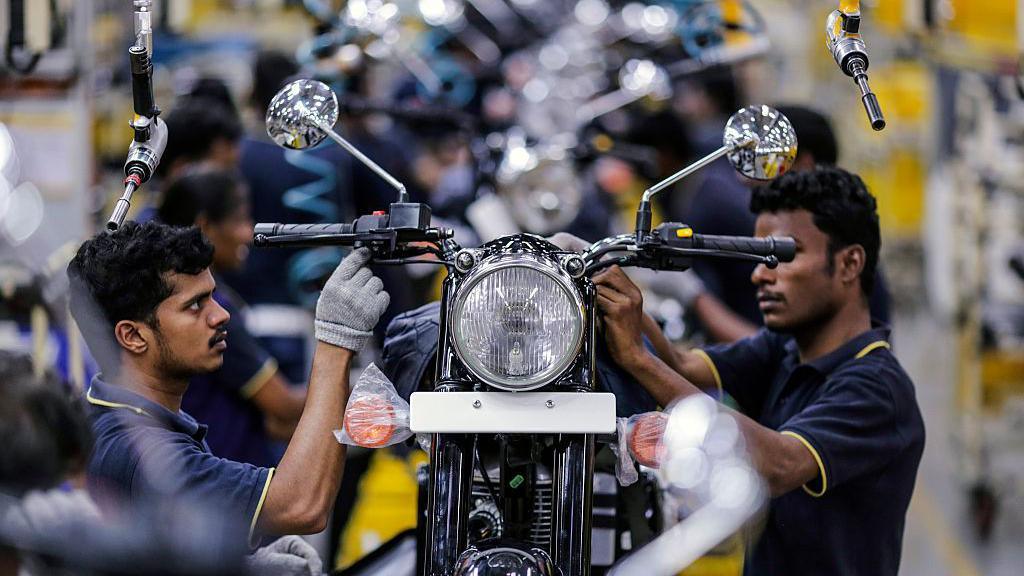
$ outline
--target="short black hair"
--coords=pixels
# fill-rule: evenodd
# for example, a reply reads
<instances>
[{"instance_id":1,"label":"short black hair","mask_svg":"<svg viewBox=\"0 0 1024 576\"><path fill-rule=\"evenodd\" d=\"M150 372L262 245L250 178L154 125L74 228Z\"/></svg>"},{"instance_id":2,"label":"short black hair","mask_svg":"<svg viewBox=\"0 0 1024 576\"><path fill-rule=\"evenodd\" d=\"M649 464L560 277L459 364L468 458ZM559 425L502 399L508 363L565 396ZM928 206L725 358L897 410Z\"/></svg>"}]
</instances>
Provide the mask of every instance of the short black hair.
<instances>
[{"instance_id":1,"label":"short black hair","mask_svg":"<svg viewBox=\"0 0 1024 576\"><path fill-rule=\"evenodd\" d=\"M670 110L662 110L651 114L643 113L636 119L627 135L626 140L642 146L647 146L670 153L680 159L689 159L695 154L687 133L687 126L681 118Z\"/></svg>"},{"instance_id":2,"label":"short black hair","mask_svg":"<svg viewBox=\"0 0 1024 576\"><path fill-rule=\"evenodd\" d=\"M155 312L160 303L172 293L172 287L166 283L163 275L168 272L197 275L211 265L214 249L196 227L185 228L175 227L153 221L140 224L129 220L113 233L102 232L81 245L67 268L71 287L70 303L71 311L89 346L104 372L116 374L118 370L119 349L113 335L113 327L122 320L142 321L157 328Z\"/></svg>"},{"instance_id":3,"label":"short black hair","mask_svg":"<svg viewBox=\"0 0 1024 576\"><path fill-rule=\"evenodd\" d=\"M194 99L200 98L216 102L235 118L239 118L238 110L230 90L225 82L220 78L208 76L204 76L199 78L192 84L187 93L187 98Z\"/></svg>"},{"instance_id":4,"label":"short black hair","mask_svg":"<svg viewBox=\"0 0 1024 576\"><path fill-rule=\"evenodd\" d=\"M833 165L837 163L839 152L837 140L831 123L826 116L810 108L797 105L782 105L775 108L788 118L798 138L798 153L809 153L814 158L814 164Z\"/></svg>"},{"instance_id":5,"label":"short black hair","mask_svg":"<svg viewBox=\"0 0 1024 576\"><path fill-rule=\"evenodd\" d=\"M694 78L703 88L707 95L715 104L721 112L727 115L731 114L740 108L743 98L740 86L736 78L733 67L725 65L720 65L706 69L694 74Z\"/></svg>"},{"instance_id":6,"label":"short black hair","mask_svg":"<svg viewBox=\"0 0 1024 576\"><path fill-rule=\"evenodd\" d=\"M84 405L51 371L44 372L40 378L35 376L31 360L28 356L0 350L0 446L0 491L19 496L31 490L46 490L59 485L68 475L84 470L92 449L93 437Z\"/></svg>"},{"instance_id":7,"label":"short black hair","mask_svg":"<svg viewBox=\"0 0 1024 576\"><path fill-rule=\"evenodd\" d=\"M259 113L265 114L274 96L287 82L291 78L299 72L299 66L293 59L283 53L276 51L263 51L258 54L255 60L253 68L253 83L251 101L253 105Z\"/></svg>"},{"instance_id":8,"label":"short black hair","mask_svg":"<svg viewBox=\"0 0 1024 576\"><path fill-rule=\"evenodd\" d=\"M247 201L246 189L241 183L239 175L229 172L212 170L187 174L174 180L164 193L157 214L160 221L173 226L192 226L200 215L204 215L212 223L220 223L233 214L238 207Z\"/></svg>"},{"instance_id":9,"label":"short black hair","mask_svg":"<svg viewBox=\"0 0 1024 576\"><path fill-rule=\"evenodd\" d=\"M860 277L861 287L865 295L870 295L873 288L881 242L876 200L870 193L860 177L837 167L819 166L812 171L790 172L752 191L750 210L756 214L784 211L806 210L812 214L815 225L829 237L828 252L830 267L835 251L857 243L865 250L865 265Z\"/></svg>"},{"instance_id":10,"label":"short black hair","mask_svg":"<svg viewBox=\"0 0 1024 576\"><path fill-rule=\"evenodd\" d=\"M192 161L203 159L210 151L212 144L219 139L234 142L239 141L244 133L238 117L217 100L205 97L186 97L178 98L170 112L162 117L168 128L168 140L157 171L164 176L177 159Z\"/></svg>"}]
</instances>

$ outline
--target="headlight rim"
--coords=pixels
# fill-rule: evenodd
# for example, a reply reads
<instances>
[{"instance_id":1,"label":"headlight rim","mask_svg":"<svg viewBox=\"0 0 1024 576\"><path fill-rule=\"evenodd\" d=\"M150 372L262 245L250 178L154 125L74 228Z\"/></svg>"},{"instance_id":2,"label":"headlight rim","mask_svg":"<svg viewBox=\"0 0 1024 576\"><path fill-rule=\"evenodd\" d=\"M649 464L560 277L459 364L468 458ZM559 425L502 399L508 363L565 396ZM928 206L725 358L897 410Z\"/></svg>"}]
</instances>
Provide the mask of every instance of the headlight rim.
<instances>
[{"instance_id":1,"label":"headlight rim","mask_svg":"<svg viewBox=\"0 0 1024 576\"><path fill-rule=\"evenodd\" d=\"M572 365L584 343L586 318L583 297L572 278L556 261L539 255L518 253L520 254L500 254L483 259L466 277L459 286L447 321L448 329L455 352L462 365L476 378L491 387L510 392L524 392L538 389L559 379ZM570 296L578 323L577 337L569 352L558 362L528 379L518 380L485 373L470 361L471 353L463 348L458 323L468 295L477 284L492 273L510 267L525 267L539 272L552 279L555 284Z\"/></svg>"}]
</instances>

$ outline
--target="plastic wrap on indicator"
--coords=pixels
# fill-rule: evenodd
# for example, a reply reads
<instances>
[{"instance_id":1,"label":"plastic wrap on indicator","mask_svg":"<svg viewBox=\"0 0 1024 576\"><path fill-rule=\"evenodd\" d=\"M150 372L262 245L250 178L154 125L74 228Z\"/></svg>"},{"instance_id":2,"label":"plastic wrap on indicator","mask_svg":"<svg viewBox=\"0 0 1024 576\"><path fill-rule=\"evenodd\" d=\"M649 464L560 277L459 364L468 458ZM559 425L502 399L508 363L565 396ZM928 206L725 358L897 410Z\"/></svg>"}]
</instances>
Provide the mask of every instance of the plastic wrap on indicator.
<instances>
[{"instance_id":1,"label":"plastic wrap on indicator","mask_svg":"<svg viewBox=\"0 0 1024 576\"><path fill-rule=\"evenodd\" d=\"M393 384L374 364L370 364L360 375L351 393L345 411L342 429L333 431L336 439L343 444L372 448L378 448L393 445L404 441L413 435L409 427L410 417L409 404L398 395Z\"/></svg>"},{"instance_id":2,"label":"plastic wrap on indicator","mask_svg":"<svg viewBox=\"0 0 1024 576\"><path fill-rule=\"evenodd\" d=\"M664 438L668 417L664 412L647 412L627 418L617 418L618 443L612 447L618 457L616 464L616 475L621 485L627 486L635 482L638 478L636 463L649 468L660 468L666 453Z\"/></svg>"}]
</instances>

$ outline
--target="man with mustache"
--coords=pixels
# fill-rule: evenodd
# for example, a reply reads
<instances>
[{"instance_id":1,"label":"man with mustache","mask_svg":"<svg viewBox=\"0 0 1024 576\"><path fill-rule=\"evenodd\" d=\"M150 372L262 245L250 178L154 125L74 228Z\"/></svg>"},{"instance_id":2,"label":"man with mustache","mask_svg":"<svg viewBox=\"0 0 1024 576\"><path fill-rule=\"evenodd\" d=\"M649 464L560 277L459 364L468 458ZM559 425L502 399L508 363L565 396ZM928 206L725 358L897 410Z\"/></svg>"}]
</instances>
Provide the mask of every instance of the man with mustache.
<instances>
[{"instance_id":1,"label":"man with mustache","mask_svg":"<svg viewBox=\"0 0 1024 576\"><path fill-rule=\"evenodd\" d=\"M808 172L790 173L754 191L749 207L757 215L756 236L790 236L797 242L796 258L772 270L760 264L751 275L766 328L736 343L683 352L672 347L651 318L643 315L641 291L615 266L595 277L606 337L615 360L635 377L663 406L703 390L729 393L744 413L736 415L753 461L773 494L763 534L747 551L744 575L897 575L904 522L924 444L924 427L910 379L890 351L887 327L872 326L868 305L881 243L876 203L859 177L840 169L820 167ZM657 353L647 352L640 335L651 339Z\"/></svg>"},{"instance_id":2,"label":"man with mustache","mask_svg":"<svg viewBox=\"0 0 1024 576\"><path fill-rule=\"evenodd\" d=\"M69 266L72 311L103 371L87 390L96 442L88 467L88 487L105 513L170 504L188 497L206 507L211 517L224 518L238 526L253 544L263 536L317 533L325 527L343 472L345 447L334 440L331 431L341 425L349 392L348 373L354 355L365 345L390 298L366 266L370 253L365 248L352 253L336 268L320 295L316 312L315 331L317 342L304 411L277 469L226 460L213 455L204 439L207 428L179 408L191 377L219 369L232 335L223 331L230 315L212 298L216 285L210 270L214 249L196 228L173 228L164 224L127 222L114 233L102 233L84 243Z\"/></svg>"},{"instance_id":3,"label":"man with mustache","mask_svg":"<svg viewBox=\"0 0 1024 576\"><path fill-rule=\"evenodd\" d=\"M210 427L206 439L213 453L224 458L268 468L276 465L279 455L273 441L287 441L298 423L305 401L305 389L287 381L275 360L247 328L248 307L235 290L236 286L225 280L225 275L244 268L253 234L250 196L245 185L238 176L230 172L201 170L178 177L164 192L157 214L158 221L174 226L197 226L214 247L214 256L210 269L217 286L214 298L231 316L225 327L231 336L231 344L225 352L223 364L217 371L192 377L182 405L186 412Z\"/></svg>"}]
</instances>

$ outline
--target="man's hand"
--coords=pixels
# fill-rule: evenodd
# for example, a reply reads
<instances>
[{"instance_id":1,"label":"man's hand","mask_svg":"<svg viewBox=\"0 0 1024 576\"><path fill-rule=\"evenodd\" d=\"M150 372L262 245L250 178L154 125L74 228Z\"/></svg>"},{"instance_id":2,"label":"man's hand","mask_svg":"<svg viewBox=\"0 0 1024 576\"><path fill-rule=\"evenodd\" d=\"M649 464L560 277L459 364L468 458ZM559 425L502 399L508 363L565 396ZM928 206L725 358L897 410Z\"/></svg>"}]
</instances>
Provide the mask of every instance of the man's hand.
<instances>
[{"instance_id":1,"label":"man's hand","mask_svg":"<svg viewBox=\"0 0 1024 576\"><path fill-rule=\"evenodd\" d=\"M390 302L389 294L383 290L383 283L365 266L371 256L369 249L361 248L354 251L340 263L327 282L318 300L315 318L315 336L320 341L340 347L359 352L371 337L373 329Z\"/></svg>"},{"instance_id":2,"label":"man's hand","mask_svg":"<svg viewBox=\"0 0 1024 576\"><path fill-rule=\"evenodd\" d=\"M618 364L628 369L646 354L642 339L643 317L643 298L640 290L625 274L618 266L612 266L592 278L597 288L597 305L604 318L605 335L611 355Z\"/></svg>"},{"instance_id":3,"label":"man's hand","mask_svg":"<svg viewBox=\"0 0 1024 576\"><path fill-rule=\"evenodd\" d=\"M264 547L257 549L255 553L245 558L246 573L255 576L320 576L323 572L322 561L314 548L298 536L284 536Z\"/></svg>"}]
</instances>

